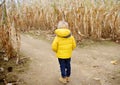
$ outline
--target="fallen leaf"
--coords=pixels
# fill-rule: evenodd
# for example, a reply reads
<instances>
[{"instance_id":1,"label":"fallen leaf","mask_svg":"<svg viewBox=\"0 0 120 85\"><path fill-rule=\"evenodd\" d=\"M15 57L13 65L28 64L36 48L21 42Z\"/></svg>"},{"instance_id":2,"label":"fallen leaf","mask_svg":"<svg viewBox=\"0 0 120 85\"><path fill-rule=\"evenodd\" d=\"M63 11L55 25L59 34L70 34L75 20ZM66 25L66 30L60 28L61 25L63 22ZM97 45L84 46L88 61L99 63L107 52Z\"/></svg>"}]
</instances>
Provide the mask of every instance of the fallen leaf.
<instances>
[{"instance_id":1,"label":"fallen leaf","mask_svg":"<svg viewBox=\"0 0 120 85\"><path fill-rule=\"evenodd\" d=\"M97 81L101 79L99 78L94 78L94 80L98 80Z\"/></svg>"},{"instance_id":2,"label":"fallen leaf","mask_svg":"<svg viewBox=\"0 0 120 85\"><path fill-rule=\"evenodd\" d=\"M4 68L2 67L0 67L0 72L3 72L4 70Z\"/></svg>"},{"instance_id":3,"label":"fallen leaf","mask_svg":"<svg viewBox=\"0 0 120 85\"><path fill-rule=\"evenodd\" d=\"M8 83L5 85L14 85L12 83Z\"/></svg>"},{"instance_id":4,"label":"fallen leaf","mask_svg":"<svg viewBox=\"0 0 120 85\"><path fill-rule=\"evenodd\" d=\"M111 64L116 65L117 64L117 60L113 60L112 62L111 60Z\"/></svg>"},{"instance_id":5,"label":"fallen leaf","mask_svg":"<svg viewBox=\"0 0 120 85\"><path fill-rule=\"evenodd\" d=\"M4 57L4 61L8 61L9 60L8 57Z\"/></svg>"}]
</instances>

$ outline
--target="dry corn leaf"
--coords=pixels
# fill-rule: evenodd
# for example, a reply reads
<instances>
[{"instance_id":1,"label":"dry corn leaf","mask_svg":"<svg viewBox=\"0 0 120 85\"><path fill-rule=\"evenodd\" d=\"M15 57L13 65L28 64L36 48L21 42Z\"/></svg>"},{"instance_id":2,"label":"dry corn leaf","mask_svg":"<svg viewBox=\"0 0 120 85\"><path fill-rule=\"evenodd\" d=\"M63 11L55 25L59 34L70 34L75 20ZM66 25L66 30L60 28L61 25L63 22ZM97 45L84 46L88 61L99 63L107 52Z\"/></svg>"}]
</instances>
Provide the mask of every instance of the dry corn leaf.
<instances>
[{"instance_id":1,"label":"dry corn leaf","mask_svg":"<svg viewBox=\"0 0 120 85\"><path fill-rule=\"evenodd\" d=\"M117 64L117 60L113 60L112 62L111 60L111 64L116 65Z\"/></svg>"}]
</instances>

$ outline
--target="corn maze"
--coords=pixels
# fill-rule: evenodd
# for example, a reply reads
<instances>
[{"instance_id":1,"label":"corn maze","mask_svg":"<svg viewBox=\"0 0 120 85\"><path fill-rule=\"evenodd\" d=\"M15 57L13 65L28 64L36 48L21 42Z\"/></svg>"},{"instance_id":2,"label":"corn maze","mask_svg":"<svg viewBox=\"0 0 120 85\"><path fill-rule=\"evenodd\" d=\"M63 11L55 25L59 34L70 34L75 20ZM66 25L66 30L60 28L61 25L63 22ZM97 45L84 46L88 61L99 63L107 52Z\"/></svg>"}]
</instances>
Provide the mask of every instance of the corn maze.
<instances>
[{"instance_id":1,"label":"corn maze","mask_svg":"<svg viewBox=\"0 0 120 85\"><path fill-rule=\"evenodd\" d=\"M1 7L0 5L0 17L1 21L0 28L0 44L1 42L4 49L5 49L8 54L9 55L10 55L11 49L17 48L17 52L20 47L20 31L39 30L44 30L48 31L48 30L52 32L56 29L58 21L62 20L63 19L69 23L69 28L72 32L78 42L81 41L82 38L88 38L98 40L105 39L116 40L120 39L120 1L118 0L28 0L8 0L12 2L9 3L11 3L9 8L6 8L6 14L5 11L4 3ZM16 46L13 46L13 42L17 43L16 44Z\"/></svg>"},{"instance_id":2,"label":"corn maze","mask_svg":"<svg viewBox=\"0 0 120 85\"><path fill-rule=\"evenodd\" d=\"M19 51L20 45L20 37L17 27L15 27L13 20L11 24L9 17L8 16L7 8L5 2L5 0L3 0L3 1L0 6L0 16L1 14L0 18L1 22L0 23L0 52L1 52L5 53L5 57L7 60L11 57L15 56L18 51Z\"/></svg>"}]
</instances>

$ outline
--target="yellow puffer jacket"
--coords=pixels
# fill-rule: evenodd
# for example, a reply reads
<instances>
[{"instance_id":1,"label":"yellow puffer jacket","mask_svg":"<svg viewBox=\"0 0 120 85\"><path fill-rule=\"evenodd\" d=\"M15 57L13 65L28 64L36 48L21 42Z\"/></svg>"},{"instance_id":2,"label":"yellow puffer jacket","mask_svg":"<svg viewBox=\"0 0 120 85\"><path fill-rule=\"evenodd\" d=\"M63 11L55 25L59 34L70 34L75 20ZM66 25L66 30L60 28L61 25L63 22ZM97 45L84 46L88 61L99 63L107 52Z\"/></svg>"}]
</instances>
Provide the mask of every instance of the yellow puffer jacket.
<instances>
[{"instance_id":1,"label":"yellow puffer jacket","mask_svg":"<svg viewBox=\"0 0 120 85\"><path fill-rule=\"evenodd\" d=\"M68 29L63 28L55 30L55 34L57 35L54 40L52 44L52 50L55 51L58 58L65 59L70 58L72 54L72 52L76 46L76 43L74 38L71 34L70 30Z\"/></svg>"}]
</instances>

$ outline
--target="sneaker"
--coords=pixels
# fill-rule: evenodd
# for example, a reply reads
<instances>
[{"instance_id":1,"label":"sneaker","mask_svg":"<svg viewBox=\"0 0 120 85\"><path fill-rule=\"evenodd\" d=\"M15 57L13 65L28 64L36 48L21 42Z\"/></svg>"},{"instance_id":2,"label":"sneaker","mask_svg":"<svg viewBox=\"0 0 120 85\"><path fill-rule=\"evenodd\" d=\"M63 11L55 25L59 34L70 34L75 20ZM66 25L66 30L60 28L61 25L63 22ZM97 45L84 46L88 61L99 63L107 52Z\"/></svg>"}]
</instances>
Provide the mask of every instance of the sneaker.
<instances>
[{"instance_id":1,"label":"sneaker","mask_svg":"<svg viewBox=\"0 0 120 85\"><path fill-rule=\"evenodd\" d=\"M69 82L70 81L70 77L66 77L66 81Z\"/></svg>"},{"instance_id":2,"label":"sneaker","mask_svg":"<svg viewBox=\"0 0 120 85\"><path fill-rule=\"evenodd\" d=\"M65 84L67 83L66 78L64 78L60 77L59 80L61 82Z\"/></svg>"}]
</instances>

